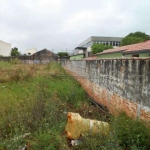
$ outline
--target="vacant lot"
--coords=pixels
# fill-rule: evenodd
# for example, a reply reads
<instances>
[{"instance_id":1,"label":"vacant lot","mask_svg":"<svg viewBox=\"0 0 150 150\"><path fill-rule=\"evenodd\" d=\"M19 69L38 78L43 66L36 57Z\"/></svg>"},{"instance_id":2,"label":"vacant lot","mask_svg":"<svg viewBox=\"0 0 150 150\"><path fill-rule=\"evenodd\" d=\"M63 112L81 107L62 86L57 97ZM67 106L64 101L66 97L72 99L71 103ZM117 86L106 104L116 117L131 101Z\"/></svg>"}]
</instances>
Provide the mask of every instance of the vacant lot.
<instances>
[{"instance_id":1,"label":"vacant lot","mask_svg":"<svg viewBox=\"0 0 150 150\"><path fill-rule=\"evenodd\" d=\"M123 114L118 117L112 117L95 106L91 104L85 92L77 82L65 72L63 68L59 64L55 63L44 65L31 65L15 64L3 62L0 62L0 133L0 150L16 150L26 147L31 150L65 150L74 149L78 150L85 149L94 150L98 149L109 150L122 150L126 149L139 150L137 149L147 150L150 145L150 130L141 123L133 120ZM81 143L78 146L72 147L64 132L65 126L67 122L66 112L78 112L82 116L86 118L96 119L110 122L111 127L109 135L98 135L94 136L90 135L85 135L80 138Z\"/></svg>"}]
</instances>

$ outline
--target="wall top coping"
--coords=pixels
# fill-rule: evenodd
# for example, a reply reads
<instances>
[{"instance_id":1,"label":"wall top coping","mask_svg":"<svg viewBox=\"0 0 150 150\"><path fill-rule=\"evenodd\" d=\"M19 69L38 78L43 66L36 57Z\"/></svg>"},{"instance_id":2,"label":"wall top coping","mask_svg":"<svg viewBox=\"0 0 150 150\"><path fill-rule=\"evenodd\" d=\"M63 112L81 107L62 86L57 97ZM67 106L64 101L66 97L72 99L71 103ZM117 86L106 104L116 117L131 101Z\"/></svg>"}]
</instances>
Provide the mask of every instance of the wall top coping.
<instances>
[{"instance_id":1,"label":"wall top coping","mask_svg":"<svg viewBox=\"0 0 150 150\"><path fill-rule=\"evenodd\" d=\"M94 60L150 60L150 57L138 58L140 57L134 57L130 58L96 58L92 59L94 58L90 59L92 58L86 59L72 60L68 60L71 61L81 61Z\"/></svg>"}]
</instances>

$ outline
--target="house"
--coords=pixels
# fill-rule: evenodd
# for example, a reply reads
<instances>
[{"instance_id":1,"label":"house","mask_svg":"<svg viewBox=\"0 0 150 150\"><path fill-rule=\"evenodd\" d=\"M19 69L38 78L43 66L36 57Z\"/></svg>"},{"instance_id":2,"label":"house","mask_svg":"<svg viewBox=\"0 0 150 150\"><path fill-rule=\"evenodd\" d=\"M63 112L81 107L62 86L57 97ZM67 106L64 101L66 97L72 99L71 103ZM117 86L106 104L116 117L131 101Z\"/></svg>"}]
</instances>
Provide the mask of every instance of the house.
<instances>
[{"instance_id":1,"label":"house","mask_svg":"<svg viewBox=\"0 0 150 150\"><path fill-rule=\"evenodd\" d=\"M73 53L74 54L70 56L70 60L78 60L86 57L86 52L87 48L85 47L76 47Z\"/></svg>"},{"instance_id":2,"label":"house","mask_svg":"<svg viewBox=\"0 0 150 150\"><path fill-rule=\"evenodd\" d=\"M150 57L150 40L140 43L129 45L127 49L124 51L122 53L124 57Z\"/></svg>"},{"instance_id":3,"label":"house","mask_svg":"<svg viewBox=\"0 0 150 150\"><path fill-rule=\"evenodd\" d=\"M10 43L6 43L6 42L0 40L0 56L10 56L11 50L11 44Z\"/></svg>"},{"instance_id":4,"label":"house","mask_svg":"<svg viewBox=\"0 0 150 150\"><path fill-rule=\"evenodd\" d=\"M74 53L71 57L70 59L79 59L88 57L92 56L91 51L91 46L96 43L97 44L112 45L113 47L117 47L121 45L120 44L122 39L121 37L108 37L96 36L92 36L90 37L78 45L79 46L75 48Z\"/></svg>"},{"instance_id":5,"label":"house","mask_svg":"<svg viewBox=\"0 0 150 150\"><path fill-rule=\"evenodd\" d=\"M50 51L45 48L46 49L41 50L37 52L32 55L27 55L19 56L18 58L24 63L30 64L37 63L37 64L42 63L48 63L52 61L57 61L57 55Z\"/></svg>"},{"instance_id":6,"label":"house","mask_svg":"<svg viewBox=\"0 0 150 150\"><path fill-rule=\"evenodd\" d=\"M52 61L57 61L57 55L52 52L49 50L48 51L45 47L45 49L39 51L33 54L32 57L34 61L34 63L48 63Z\"/></svg>"},{"instance_id":7,"label":"house","mask_svg":"<svg viewBox=\"0 0 150 150\"><path fill-rule=\"evenodd\" d=\"M150 57L150 40L144 42L128 45L119 47L112 49L102 51L104 52L98 53L92 56L97 56L97 58L115 58L130 57Z\"/></svg>"}]
</instances>

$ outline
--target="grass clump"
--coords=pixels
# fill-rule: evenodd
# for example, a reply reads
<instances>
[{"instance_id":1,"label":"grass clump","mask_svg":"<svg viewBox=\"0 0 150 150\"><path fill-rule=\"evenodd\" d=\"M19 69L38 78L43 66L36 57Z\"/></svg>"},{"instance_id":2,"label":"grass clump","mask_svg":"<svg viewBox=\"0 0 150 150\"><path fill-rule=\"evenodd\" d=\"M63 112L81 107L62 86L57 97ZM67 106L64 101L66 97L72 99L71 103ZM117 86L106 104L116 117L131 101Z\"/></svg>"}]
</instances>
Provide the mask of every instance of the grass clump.
<instances>
[{"instance_id":1,"label":"grass clump","mask_svg":"<svg viewBox=\"0 0 150 150\"><path fill-rule=\"evenodd\" d=\"M14 58L10 60L10 63L13 64L21 64L21 60L18 59L18 58Z\"/></svg>"}]
</instances>

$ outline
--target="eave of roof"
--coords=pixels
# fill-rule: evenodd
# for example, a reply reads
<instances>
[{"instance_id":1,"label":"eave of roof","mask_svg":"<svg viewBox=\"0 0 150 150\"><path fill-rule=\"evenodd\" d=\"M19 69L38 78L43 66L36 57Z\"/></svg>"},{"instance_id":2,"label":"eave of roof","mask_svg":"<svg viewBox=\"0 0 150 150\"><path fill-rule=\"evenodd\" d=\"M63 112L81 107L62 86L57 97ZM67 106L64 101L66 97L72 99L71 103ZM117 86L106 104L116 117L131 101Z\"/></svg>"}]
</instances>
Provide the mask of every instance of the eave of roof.
<instances>
[{"instance_id":1,"label":"eave of roof","mask_svg":"<svg viewBox=\"0 0 150 150\"><path fill-rule=\"evenodd\" d=\"M78 49L85 50L88 48L84 47L77 47L74 49Z\"/></svg>"},{"instance_id":2,"label":"eave of roof","mask_svg":"<svg viewBox=\"0 0 150 150\"><path fill-rule=\"evenodd\" d=\"M150 49L142 49L144 50L140 50L130 51L124 51L123 54L130 54L143 53L150 53Z\"/></svg>"},{"instance_id":3,"label":"eave of roof","mask_svg":"<svg viewBox=\"0 0 150 150\"><path fill-rule=\"evenodd\" d=\"M125 47L121 48L122 47L113 49L104 50L103 52L95 54L94 56L99 55L108 54L115 53L122 52L126 50Z\"/></svg>"}]
</instances>

